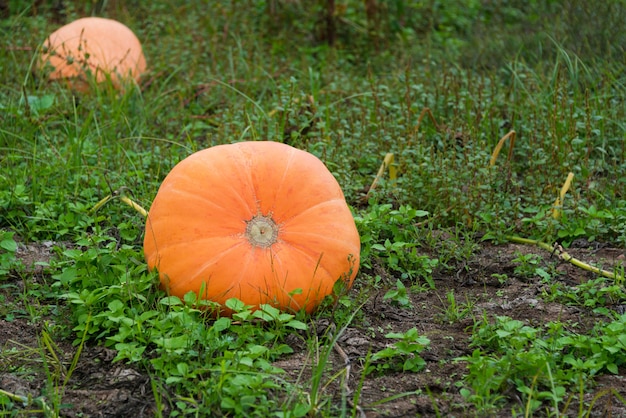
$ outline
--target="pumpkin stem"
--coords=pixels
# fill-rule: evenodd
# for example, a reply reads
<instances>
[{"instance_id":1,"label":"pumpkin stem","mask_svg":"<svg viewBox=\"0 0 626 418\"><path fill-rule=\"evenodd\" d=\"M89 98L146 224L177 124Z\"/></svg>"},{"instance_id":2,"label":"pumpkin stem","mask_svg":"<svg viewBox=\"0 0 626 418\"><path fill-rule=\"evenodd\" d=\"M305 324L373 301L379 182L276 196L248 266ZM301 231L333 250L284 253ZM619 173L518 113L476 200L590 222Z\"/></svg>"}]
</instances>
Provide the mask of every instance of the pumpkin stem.
<instances>
[{"instance_id":1,"label":"pumpkin stem","mask_svg":"<svg viewBox=\"0 0 626 418\"><path fill-rule=\"evenodd\" d=\"M580 268L605 277L615 280L623 280L624 274L616 270L613 272L601 269L575 258L568 253L557 243L552 246L547 243L541 241L514 236L508 236L505 238L514 243L535 245L553 253L563 260L572 264Z\"/></svg>"},{"instance_id":2,"label":"pumpkin stem","mask_svg":"<svg viewBox=\"0 0 626 418\"><path fill-rule=\"evenodd\" d=\"M247 221L245 236L252 245L264 248L268 248L277 241L279 227L271 217L257 214L251 220Z\"/></svg>"}]
</instances>

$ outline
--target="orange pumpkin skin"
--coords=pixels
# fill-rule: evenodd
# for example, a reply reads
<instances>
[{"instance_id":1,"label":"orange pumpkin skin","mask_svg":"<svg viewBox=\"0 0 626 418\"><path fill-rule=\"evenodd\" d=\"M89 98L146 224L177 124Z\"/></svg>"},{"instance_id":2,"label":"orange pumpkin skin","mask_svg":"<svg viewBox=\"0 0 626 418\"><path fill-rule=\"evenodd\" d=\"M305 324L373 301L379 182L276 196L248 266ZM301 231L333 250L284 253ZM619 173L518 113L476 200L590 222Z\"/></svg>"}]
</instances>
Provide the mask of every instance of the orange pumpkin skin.
<instances>
[{"instance_id":1,"label":"orange pumpkin skin","mask_svg":"<svg viewBox=\"0 0 626 418\"><path fill-rule=\"evenodd\" d=\"M47 78L51 80L67 80L70 86L75 89L83 92L89 89L87 74L91 74L96 82L100 83L110 78L115 88L122 89L126 83L133 80L138 81L141 75L146 69L146 63L140 42L131 30L121 23L114 20L96 17L88 17L76 20L58 29L47 38L42 47L42 54L39 64L40 70L44 70L48 66L54 68Z\"/></svg>"},{"instance_id":2,"label":"orange pumpkin skin","mask_svg":"<svg viewBox=\"0 0 626 418\"><path fill-rule=\"evenodd\" d=\"M146 225L144 249L149 269L158 269L162 286L170 294L181 298L189 291L223 306L226 300L233 297L255 307L266 303L287 311L305 310L310 314L332 290L336 281L342 279L350 288L357 273L360 259L360 238L351 213L339 184L322 162L312 154L281 143L258 141L215 146L193 154L175 166L162 183L150 209Z\"/></svg>"}]
</instances>

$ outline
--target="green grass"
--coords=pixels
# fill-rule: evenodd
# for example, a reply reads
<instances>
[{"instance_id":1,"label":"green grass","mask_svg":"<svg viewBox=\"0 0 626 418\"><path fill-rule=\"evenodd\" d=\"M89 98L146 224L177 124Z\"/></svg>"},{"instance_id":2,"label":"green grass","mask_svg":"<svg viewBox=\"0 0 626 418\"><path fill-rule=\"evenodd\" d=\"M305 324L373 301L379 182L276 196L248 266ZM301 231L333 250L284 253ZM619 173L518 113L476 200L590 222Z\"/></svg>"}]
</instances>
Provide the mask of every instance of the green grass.
<instances>
[{"instance_id":1,"label":"green grass","mask_svg":"<svg viewBox=\"0 0 626 418\"><path fill-rule=\"evenodd\" d=\"M50 324L40 335L39 356L44 362L46 384L42 397L28 401L0 391L0 412L14 417L33 408L51 415L63 413L62 394L76 364L55 359L56 343L73 342L77 359L85 343L115 349L115 360L136 366L150 375L155 414L214 416L358 416L360 391L340 383L347 370L332 370L328 363L338 336L330 331L318 336L315 328L320 320L329 320L340 332L361 317L363 305L377 289L400 310L412 310L411 295L437 291L435 276L458 274L486 241L503 244L513 235L569 246L577 239L626 247L626 85L623 57L625 5L611 0L596 8L577 0L562 9L559 2L497 2L381 1L377 25L366 19L365 2L350 0L337 9L334 46L325 41L321 3L300 1L188 2L159 1L149 2L65 2L61 13L47 1L34 8L10 1L0 23L0 316L5 320ZM288 143L319 156L338 179L352 208L362 239L362 260L357 287L310 317L281 313L269 306L255 312L231 300L234 318L206 319L202 302L189 295L182 301L158 291L158 278L146 268L142 252L144 218L115 199L97 212L91 209L106 195L123 192L148 209L165 174L179 161L198 149L241 140L270 140ZM605 319L590 329L558 321L531 325L503 316L488 318L475 315L476 303L452 291L439 294L441 323L471 322L471 354L456 359L463 368L455 384L468 414L503 412L508 399L518 397L524 406L507 410L517 416L557 416L575 403L578 416L586 416L592 407L581 395L599 374L623 374L626 366L625 316L606 308L626 301L623 264L615 269L615 279L598 278L574 287L550 281L560 274L542 257L519 253L509 277L545 280L543 300L578 306ZM120 19L141 38L150 70L139 87L118 95L108 85L80 97L32 72L39 45L60 23L89 14ZM385 330L389 346L370 353L360 369L361 384L370 375L422 372L428 338L412 330ZM54 242L54 254L38 276L17 255L18 244ZM310 353L296 380L273 363L293 352L287 340L295 337ZM366 200L366 192L386 154L393 153L397 179L385 175ZM575 174L558 219L552 216L555 200L569 172ZM512 150L506 142L493 167L488 164L498 141L512 129L517 133ZM332 384L342 388L339 400L323 396ZM36 370L18 370L8 366L8 373L32 375ZM1 352L0 365L7 364L12 352ZM512 278L496 274L504 287Z\"/></svg>"}]
</instances>

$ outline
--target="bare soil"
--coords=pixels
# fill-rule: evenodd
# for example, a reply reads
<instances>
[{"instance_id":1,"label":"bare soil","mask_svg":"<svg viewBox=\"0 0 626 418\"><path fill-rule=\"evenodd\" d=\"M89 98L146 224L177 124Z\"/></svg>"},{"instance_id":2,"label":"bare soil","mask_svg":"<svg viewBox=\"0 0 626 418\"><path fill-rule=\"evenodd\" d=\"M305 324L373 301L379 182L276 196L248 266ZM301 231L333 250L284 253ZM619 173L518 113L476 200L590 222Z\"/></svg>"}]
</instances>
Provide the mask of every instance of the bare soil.
<instances>
[{"instance_id":1,"label":"bare soil","mask_svg":"<svg viewBox=\"0 0 626 418\"><path fill-rule=\"evenodd\" d=\"M338 350L332 351L329 368L338 371L346 366L338 351L343 350L350 360L351 369L350 378L346 383L350 391L359 390L363 362L368 352L376 352L391 343L384 335L390 331L403 332L414 327L431 341L429 348L422 353L427 364L423 371L416 373L389 373L382 375L369 375L361 384L359 406L365 417L395 417L436 416L455 417L478 416L465 402L454 383L460 381L465 370L463 363L455 362L456 358L471 354L473 349L469 344L474 317L503 315L523 321L535 327L553 320L577 323L580 330L588 329L601 319L588 309L547 302L541 297L544 286L539 277L521 278L514 274L516 264L512 260L520 253L537 253L563 273L556 279L572 286L593 278L593 274L554 258L539 248L512 244L495 246L484 243L470 260L451 272L435 275L436 290L411 293L412 309L401 308L382 298L386 291L384 287L370 295L362 310L338 340ZM124 364L111 362L116 354L107 348L87 346L84 350L62 396L62 417L154 417L155 408L150 380L146 372ZM41 395L47 380L41 354L42 350L41 333L46 319L33 323L16 316L13 320L0 319L0 348L4 353L0 365L0 389L20 395L36 397ZM600 393L590 416L626 416L626 406L606 390L613 389L626 399L626 370L620 370L619 375L601 375L584 398L587 403ZM277 361L275 365L283 369L293 381L307 382L314 356L295 334L288 342L294 347L294 353ZM584 246L568 250L571 255L588 262L603 263L606 267L625 262L626 250L619 248ZM28 247L21 245L19 256L32 270L33 280L44 280L43 273L36 263L51 258L50 245L39 244ZM446 292L453 291L458 303L473 302L472 314L456 321L445 320ZM3 282L0 292L10 301L25 309L17 300L24 285L22 278ZM69 364L76 353L76 346L55 340L57 353L62 363ZM330 370L323 396L339 403L340 379L331 380ZM506 407L492 417L509 417L513 408L523 410L522 401L511 391ZM571 401L571 416L577 416L579 401L577 397ZM314 325L321 335L329 324L320 319ZM402 394L410 394L378 404L380 400ZM502 284L493 273L509 276ZM390 275L385 278L391 286L396 280ZM610 306L614 310L623 311L624 306Z\"/></svg>"}]
</instances>

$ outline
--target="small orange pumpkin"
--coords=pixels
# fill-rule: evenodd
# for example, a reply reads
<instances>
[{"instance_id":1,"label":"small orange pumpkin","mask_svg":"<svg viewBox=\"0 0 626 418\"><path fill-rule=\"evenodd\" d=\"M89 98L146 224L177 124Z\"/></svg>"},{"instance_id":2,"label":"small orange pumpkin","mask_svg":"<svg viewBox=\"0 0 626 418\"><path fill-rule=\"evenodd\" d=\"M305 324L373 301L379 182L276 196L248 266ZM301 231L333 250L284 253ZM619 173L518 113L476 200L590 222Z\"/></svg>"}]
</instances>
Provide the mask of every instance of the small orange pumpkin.
<instances>
[{"instance_id":1,"label":"small orange pumpkin","mask_svg":"<svg viewBox=\"0 0 626 418\"><path fill-rule=\"evenodd\" d=\"M93 76L96 82L100 83L109 78L117 89L121 89L130 80L138 81L141 75L146 69L146 63L140 41L130 29L121 23L114 20L96 17L89 17L76 20L58 29L47 38L42 47L42 54L39 64L41 71L50 65L53 69L49 76L49 80L67 80L72 88L83 92L89 90L88 75Z\"/></svg>"},{"instance_id":2,"label":"small orange pumpkin","mask_svg":"<svg viewBox=\"0 0 626 418\"><path fill-rule=\"evenodd\" d=\"M323 163L314 155L282 143L259 141L216 146L194 153L176 165L163 181L149 211L145 230L144 251L149 269L158 269L162 286L170 294L181 298L190 291L223 306L226 300L233 297L255 307L266 302L283 310L312 312L333 289L335 282L341 279L350 288L358 270L360 253L360 239L351 213L339 184Z\"/></svg>"}]
</instances>

